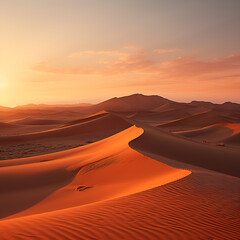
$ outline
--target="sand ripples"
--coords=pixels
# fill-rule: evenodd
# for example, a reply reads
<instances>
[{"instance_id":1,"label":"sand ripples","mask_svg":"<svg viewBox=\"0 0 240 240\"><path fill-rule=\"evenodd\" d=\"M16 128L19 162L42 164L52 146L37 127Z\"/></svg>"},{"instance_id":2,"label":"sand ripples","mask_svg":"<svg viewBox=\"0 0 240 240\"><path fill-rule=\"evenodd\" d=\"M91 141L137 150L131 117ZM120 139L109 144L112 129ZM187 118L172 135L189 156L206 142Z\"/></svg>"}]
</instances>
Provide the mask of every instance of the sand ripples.
<instances>
[{"instance_id":1,"label":"sand ripples","mask_svg":"<svg viewBox=\"0 0 240 240\"><path fill-rule=\"evenodd\" d=\"M240 208L238 195L239 183L238 179L218 174L214 176L208 173L193 173L185 178L169 184L151 189L140 193L112 200L80 207L76 207L42 214L2 221L0 228L2 235L1 239L25 239L29 238L34 239L170 239L174 240L179 239L239 239L240 234L239 225Z\"/></svg>"}]
</instances>

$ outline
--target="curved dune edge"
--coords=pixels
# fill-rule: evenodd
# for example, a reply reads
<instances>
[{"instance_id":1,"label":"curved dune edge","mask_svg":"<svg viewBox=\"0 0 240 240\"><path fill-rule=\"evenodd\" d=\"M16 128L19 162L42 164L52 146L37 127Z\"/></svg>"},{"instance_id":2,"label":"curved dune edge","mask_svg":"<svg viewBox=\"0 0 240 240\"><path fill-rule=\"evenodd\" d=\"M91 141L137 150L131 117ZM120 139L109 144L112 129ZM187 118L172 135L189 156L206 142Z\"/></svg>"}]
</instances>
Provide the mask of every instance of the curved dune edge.
<instances>
[{"instance_id":1,"label":"curved dune edge","mask_svg":"<svg viewBox=\"0 0 240 240\"><path fill-rule=\"evenodd\" d=\"M173 133L187 138L200 140L205 143L207 142L214 143L226 143L231 146L232 145L239 145L240 143L240 136L239 138L240 132L240 124L238 123L217 123L219 124L214 124L209 126L193 130L178 131L174 132Z\"/></svg>"},{"instance_id":2,"label":"curved dune edge","mask_svg":"<svg viewBox=\"0 0 240 240\"><path fill-rule=\"evenodd\" d=\"M160 129L148 126L143 126L145 131L141 136L131 141L130 146L137 151L155 154L164 157L188 164L214 171L215 171L237 177L240 177L239 170L239 166L240 152L234 151L231 149L219 147L192 141L189 139L185 138L165 132Z\"/></svg>"},{"instance_id":3,"label":"curved dune edge","mask_svg":"<svg viewBox=\"0 0 240 240\"><path fill-rule=\"evenodd\" d=\"M176 131L192 130L201 128L216 124L223 123L232 123L232 119L226 116L223 116L217 112L213 110L195 114L180 119L157 125L157 127L162 128L172 129Z\"/></svg>"},{"instance_id":4,"label":"curved dune edge","mask_svg":"<svg viewBox=\"0 0 240 240\"><path fill-rule=\"evenodd\" d=\"M98 119L99 118L103 117L109 114L109 112L103 110L103 111L98 112L94 114L92 114L88 116L83 118L77 119L70 121L67 122L62 125L62 127L64 127L73 125L81 123L87 122Z\"/></svg>"},{"instance_id":5,"label":"curved dune edge","mask_svg":"<svg viewBox=\"0 0 240 240\"><path fill-rule=\"evenodd\" d=\"M107 200L129 195L146 190L175 181L192 173L186 170L177 169L151 159L137 152L129 147L128 143L143 133L143 129L133 126L126 130L106 139L89 145L66 151L41 156L19 159L11 161L3 161L0 170L1 181L0 186L2 194L0 201L1 206L7 206L1 213L2 217L14 218L54 211Z\"/></svg>"},{"instance_id":6,"label":"curved dune edge","mask_svg":"<svg viewBox=\"0 0 240 240\"><path fill-rule=\"evenodd\" d=\"M216 141L220 139L223 139L232 135L234 132L232 129L224 126L220 126L216 124L194 130L178 131L173 133L176 134L186 137L204 139L210 141Z\"/></svg>"}]
</instances>

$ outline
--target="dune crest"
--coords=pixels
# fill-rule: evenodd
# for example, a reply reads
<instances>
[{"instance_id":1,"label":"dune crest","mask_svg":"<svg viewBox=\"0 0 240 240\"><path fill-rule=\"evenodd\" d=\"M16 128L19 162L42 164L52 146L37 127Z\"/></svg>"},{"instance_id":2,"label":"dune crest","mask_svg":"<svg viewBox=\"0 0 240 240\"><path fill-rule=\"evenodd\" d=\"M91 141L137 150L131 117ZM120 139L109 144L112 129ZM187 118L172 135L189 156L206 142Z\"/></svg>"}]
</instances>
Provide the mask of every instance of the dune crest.
<instances>
[{"instance_id":1,"label":"dune crest","mask_svg":"<svg viewBox=\"0 0 240 240\"><path fill-rule=\"evenodd\" d=\"M15 160L3 161L0 170L1 180L1 192L4 193L1 200L1 204L9 207L2 212L6 217L12 209L18 207L18 212L22 206L23 210L10 217L16 217L35 214L97 202L124 196L149 189L174 181L190 174L190 171L176 169L151 159L131 149L128 145L129 142L143 133L142 129L134 126L126 130L113 136L98 142L85 146L70 150L47 155ZM26 196L33 206L29 206L26 210L24 199L20 200L20 196ZM35 191L31 192L32 188L39 191L37 199ZM9 192L13 192L15 198L9 197ZM14 171L14 182L11 176ZM46 182L46 171L48 175ZM63 186L58 186L61 182Z\"/></svg>"}]
</instances>

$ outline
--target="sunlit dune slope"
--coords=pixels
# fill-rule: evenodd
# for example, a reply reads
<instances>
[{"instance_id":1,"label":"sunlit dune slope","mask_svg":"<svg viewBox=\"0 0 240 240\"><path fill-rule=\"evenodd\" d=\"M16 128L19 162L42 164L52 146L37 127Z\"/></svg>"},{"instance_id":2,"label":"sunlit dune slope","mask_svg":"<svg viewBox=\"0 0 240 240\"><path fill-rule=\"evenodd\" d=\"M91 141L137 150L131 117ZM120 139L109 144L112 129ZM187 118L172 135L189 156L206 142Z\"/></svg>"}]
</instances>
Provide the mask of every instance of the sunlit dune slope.
<instances>
[{"instance_id":1,"label":"sunlit dune slope","mask_svg":"<svg viewBox=\"0 0 240 240\"><path fill-rule=\"evenodd\" d=\"M1 239L23 239L27 238L36 239L113 239L195 239L238 239L240 235L239 228L239 179L229 176L207 171L194 171L189 175L189 171L178 170L144 156L129 148L128 144L138 146L143 133L142 129L132 127L112 137L84 147L59 153L27 159L19 159L21 166L13 166L13 168L19 167L16 177L20 181L20 185L30 179L34 180L31 186L24 184L20 191L28 193L36 189L44 192L45 178L44 172L48 169L48 182L54 176L66 185L58 186L52 181L52 193L48 193L46 197L24 211L18 213L10 219L3 219L0 223ZM2 168L7 173L5 177L12 177L10 167ZM29 172L38 170L38 176L34 178ZM13 190L16 186L14 182L10 182L9 185ZM93 202L85 205L84 201L89 201L92 197ZM21 198L13 200L16 204L21 202ZM158 160L164 162L166 159L159 156ZM58 169L64 170L56 176ZM44 159L45 162L39 163L40 159ZM60 207L59 210L49 211ZM11 190L6 187L6 192ZM68 206L76 206L74 207L64 208ZM20 175L24 170L24 175ZM73 204L76 200L78 204Z\"/></svg>"},{"instance_id":2,"label":"sunlit dune slope","mask_svg":"<svg viewBox=\"0 0 240 240\"><path fill-rule=\"evenodd\" d=\"M238 239L240 235L239 228L239 198L238 191L240 183L238 178L214 172L202 170L184 170L171 167L163 163L172 159L179 161L185 158L193 164L200 159L204 160L204 153L197 157L200 153L208 150L208 148L201 148L201 144L191 145L190 142L155 128L144 127L145 131L134 126L111 137L92 144L66 151L35 157L11 160L1 161L0 174L0 182L1 192L0 205L5 206L1 212L3 218L0 223L1 239L25 239L29 236L33 239L162 239ZM229 151L220 153L231 160L235 157ZM157 154L157 161L143 155L142 153ZM210 150L210 156L219 157L218 151ZM180 157L173 156L173 148ZM222 160L220 156L218 164L222 167ZM140 149L141 153L135 152Z\"/></svg>"},{"instance_id":3,"label":"sunlit dune slope","mask_svg":"<svg viewBox=\"0 0 240 240\"><path fill-rule=\"evenodd\" d=\"M52 154L35 157L12 160L1 161L0 175L1 180L0 182L1 194L0 205L5 206L1 213L1 217L16 217L52 211L120 197L142 191L171 182L190 174L190 172L185 170L176 169L151 159L131 149L128 145L128 142L142 134L143 130L134 126L124 131L111 137L92 144L74 149Z\"/></svg>"}]
</instances>

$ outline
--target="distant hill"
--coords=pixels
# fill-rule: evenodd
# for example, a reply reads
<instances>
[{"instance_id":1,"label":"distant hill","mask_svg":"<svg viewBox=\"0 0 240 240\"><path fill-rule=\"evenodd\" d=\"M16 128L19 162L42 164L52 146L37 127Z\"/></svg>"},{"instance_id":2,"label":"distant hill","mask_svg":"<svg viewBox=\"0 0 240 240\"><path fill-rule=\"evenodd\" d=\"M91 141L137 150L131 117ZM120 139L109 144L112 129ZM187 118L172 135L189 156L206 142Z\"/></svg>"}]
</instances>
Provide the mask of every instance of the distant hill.
<instances>
[{"instance_id":1,"label":"distant hill","mask_svg":"<svg viewBox=\"0 0 240 240\"><path fill-rule=\"evenodd\" d=\"M75 107L85 107L92 106L92 104L86 103L81 103L77 104L54 104L56 105L48 104L50 105L46 104L34 104L20 105L14 108L17 109L40 109L57 108L65 108L72 107L70 108Z\"/></svg>"},{"instance_id":2,"label":"distant hill","mask_svg":"<svg viewBox=\"0 0 240 240\"><path fill-rule=\"evenodd\" d=\"M14 108L2 107L0 105L0 121L7 122L22 119L29 117L45 119L58 119L60 118L69 121L74 119L81 118L91 115L104 110L109 112L124 112L128 115L136 114L137 112L142 111L165 112L165 113L158 115L166 116L168 120L167 116L176 114L177 118L209 111L214 109L218 112L230 112L234 119L239 119L240 109L240 104L229 102L221 104L215 104L210 102L198 101L194 101L187 103L176 102L157 95L153 95L133 94L133 95L121 97L115 97L97 104L79 103L81 104L60 104L56 105L38 104L31 104L20 106ZM169 119L174 119L175 117Z\"/></svg>"},{"instance_id":3,"label":"distant hill","mask_svg":"<svg viewBox=\"0 0 240 240\"><path fill-rule=\"evenodd\" d=\"M240 104L229 102L225 102L225 103L217 105L215 108L215 109L222 110L227 110L236 111L240 111Z\"/></svg>"},{"instance_id":4,"label":"distant hill","mask_svg":"<svg viewBox=\"0 0 240 240\"><path fill-rule=\"evenodd\" d=\"M150 110L172 101L167 99L160 96L154 95L148 96L140 94L133 94L133 95L116 98L118 97L116 97L100 103L93 106L91 107L99 110L116 111L139 111Z\"/></svg>"}]
</instances>

